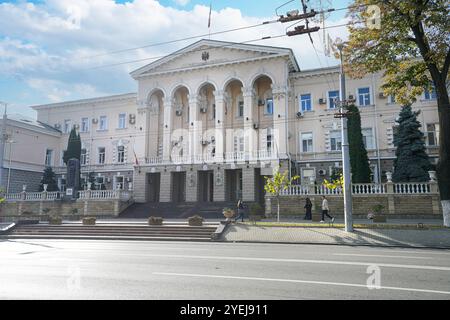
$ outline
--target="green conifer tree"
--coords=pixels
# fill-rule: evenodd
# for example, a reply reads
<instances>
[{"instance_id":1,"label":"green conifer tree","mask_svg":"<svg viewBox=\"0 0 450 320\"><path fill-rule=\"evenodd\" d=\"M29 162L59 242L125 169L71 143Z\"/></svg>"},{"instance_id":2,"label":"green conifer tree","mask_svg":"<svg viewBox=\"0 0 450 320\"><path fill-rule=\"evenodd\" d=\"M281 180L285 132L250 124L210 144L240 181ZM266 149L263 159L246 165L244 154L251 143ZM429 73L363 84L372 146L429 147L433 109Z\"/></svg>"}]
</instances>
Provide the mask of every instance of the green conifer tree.
<instances>
[{"instance_id":1,"label":"green conifer tree","mask_svg":"<svg viewBox=\"0 0 450 320\"><path fill-rule=\"evenodd\" d=\"M371 173L367 152L363 142L363 138L361 126L361 118L359 110L354 104L348 107L349 114L348 121L348 132L349 148L351 168L352 178L352 183L371 183L370 177Z\"/></svg>"},{"instance_id":2,"label":"green conifer tree","mask_svg":"<svg viewBox=\"0 0 450 320\"><path fill-rule=\"evenodd\" d=\"M393 182L422 182L429 181L429 176L428 171L434 169L427 154L423 134L420 130L421 125L417 118L420 111L414 112L413 113L410 105L405 105L401 110L398 122L399 124L394 136L394 144L396 147L396 158L394 161L394 165Z\"/></svg>"},{"instance_id":3,"label":"green conifer tree","mask_svg":"<svg viewBox=\"0 0 450 320\"><path fill-rule=\"evenodd\" d=\"M80 160L81 158L81 139L79 133L78 135L75 128L73 128L70 133L68 143L67 149L64 153L63 158L64 163L67 165L68 160L72 159L73 158Z\"/></svg>"},{"instance_id":4,"label":"green conifer tree","mask_svg":"<svg viewBox=\"0 0 450 320\"><path fill-rule=\"evenodd\" d=\"M47 167L44 171L43 176L40 183L39 190L41 193L44 189L44 184L47 184L47 191L51 192L54 191L59 191L59 189L56 180L56 176L51 167Z\"/></svg>"}]
</instances>

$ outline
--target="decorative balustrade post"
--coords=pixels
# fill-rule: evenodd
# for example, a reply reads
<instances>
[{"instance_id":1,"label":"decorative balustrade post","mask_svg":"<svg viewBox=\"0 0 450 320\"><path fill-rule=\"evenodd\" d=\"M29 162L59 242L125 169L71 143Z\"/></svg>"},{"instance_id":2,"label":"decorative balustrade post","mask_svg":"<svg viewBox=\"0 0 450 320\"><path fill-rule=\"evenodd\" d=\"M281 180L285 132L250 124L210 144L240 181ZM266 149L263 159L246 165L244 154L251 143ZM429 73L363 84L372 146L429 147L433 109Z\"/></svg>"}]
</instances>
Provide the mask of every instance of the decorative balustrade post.
<instances>
[{"instance_id":1,"label":"decorative balustrade post","mask_svg":"<svg viewBox=\"0 0 450 320\"><path fill-rule=\"evenodd\" d=\"M387 181L386 186L386 191L388 198L388 210L389 214L395 214L395 208L394 189L394 184L392 181L392 173L390 172L386 172Z\"/></svg>"},{"instance_id":2,"label":"decorative balustrade post","mask_svg":"<svg viewBox=\"0 0 450 320\"><path fill-rule=\"evenodd\" d=\"M266 195L265 204L265 212L266 218L269 218L271 216L272 212L272 200L269 195Z\"/></svg>"}]
</instances>

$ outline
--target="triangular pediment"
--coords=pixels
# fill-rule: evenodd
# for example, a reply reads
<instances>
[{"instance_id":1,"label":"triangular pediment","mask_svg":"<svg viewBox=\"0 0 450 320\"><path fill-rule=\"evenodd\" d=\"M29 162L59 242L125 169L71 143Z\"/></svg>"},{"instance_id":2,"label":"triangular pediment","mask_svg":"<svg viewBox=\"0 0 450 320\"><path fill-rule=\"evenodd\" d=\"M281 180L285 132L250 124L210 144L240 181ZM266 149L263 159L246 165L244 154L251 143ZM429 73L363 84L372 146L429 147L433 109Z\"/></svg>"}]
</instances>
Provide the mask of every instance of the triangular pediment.
<instances>
[{"instance_id":1,"label":"triangular pediment","mask_svg":"<svg viewBox=\"0 0 450 320\"><path fill-rule=\"evenodd\" d=\"M291 59L291 65L295 72L299 70L291 49L275 47L264 46L209 40L201 40L193 44L180 50L168 55L161 59L136 70L131 73L132 77L136 79L148 75L159 73L171 72L193 68L223 64L233 63L252 60L270 56L289 56Z\"/></svg>"}]
</instances>

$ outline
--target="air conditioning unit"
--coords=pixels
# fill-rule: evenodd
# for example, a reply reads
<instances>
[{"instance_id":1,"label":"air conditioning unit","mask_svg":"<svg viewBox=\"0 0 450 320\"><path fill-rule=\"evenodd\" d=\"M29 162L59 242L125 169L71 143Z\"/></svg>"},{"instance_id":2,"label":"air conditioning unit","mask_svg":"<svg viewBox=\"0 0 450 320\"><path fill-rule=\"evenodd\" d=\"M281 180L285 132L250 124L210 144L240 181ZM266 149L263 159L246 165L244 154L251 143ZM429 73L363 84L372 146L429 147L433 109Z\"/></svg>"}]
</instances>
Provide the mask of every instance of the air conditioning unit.
<instances>
[{"instance_id":1,"label":"air conditioning unit","mask_svg":"<svg viewBox=\"0 0 450 320\"><path fill-rule=\"evenodd\" d=\"M259 129L259 125L256 123L254 123L253 126L255 130Z\"/></svg>"},{"instance_id":2,"label":"air conditioning unit","mask_svg":"<svg viewBox=\"0 0 450 320\"><path fill-rule=\"evenodd\" d=\"M298 118L303 118L303 114L304 116L303 112L299 111L299 113L298 111L296 115L297 117Z\"/></svg>"},{"instance_id":3,"label":"air conditioning unit","mask_svg":"<svg viewBox=\"0 0 450 320\"><path fill-rule=\"evenodd\" d=\"M211 143L215 143L215 138L213 135L211 138Z\"/></svg>"},{"instance_id":4,"label":"air conditioning unit","mask_svg":"<svg viewBox=\"0 0 450 320\"><path fill-rule=\"evenodd\" d=\"M320 169L319 171L318 169L318 174L321 176L325 176L327 173L326 169Z\"/></svg>"},{"instance_id":5,"label":"air conditioning unit","mask_svg":"<svg viewBox=\"0 0 450 320\"><path fill-rule=\"evenodd\" d=\"M75 124L73 127L77 130L81 127L80 126L79 124Z\"/></svg>"},{"instance_id":6,"label":"air conditioning unit","mask_svg":"<svg viewBox=\"0 0 450 320\"><path fill-rule=\"evenodd\" d=\"M93 118L92 121L93 124L96 124L100 121L96 118Z\"/></svg>"},{"instance_id":7,"label":"air conditioning unit","mask_svg":"<svg viewBox=\"0 0 450 320\"><path fill-rule=\"evenodd\" d=\"M129 117L129 123L131 124L135 124L136 122L136 116L134 114L130 114Z\"/></svg>"},{"instance_id":8,"label":"air conditioning unit","mask_svg":"<svg viewBox=\"0 0 450 320\"><path fill-rule=\"evenodd\" d=\"M386 97L383 92L379 92L379 98L382 99L386 98Z\"/></svg>"},{"instance_id":9,"label":"air conditioning unit","mask_svg":"<svg viewBox=\"0 0 450 320\"><path fill-rule=\"evenodd\" d=\"M59 124L55 124L54 127L59 130L61 127L61 125Z\"/></svg>"},{"instance_id":10,"label":"air conditioning unit","mask_svg":"<svg viewBox=\"0 0 450 320\"><path fill-rule=\"evenodd\" d=\"M265 100L263 99L259 99L258 102L258 106L264 106L265 104Z\"/></svg>"},{"instance_id":11,"label":"air conditioning unit","mask_svg":"<svg viewBox=\"0 0 450 320\"><path fill-rule=\"evenodd\" d=\"M326 104L326 99L322 98L319 99L319 104L324 105L322 104Z\"/></svg>"},{"instance_id":12,"label":"air conditioning unit","mask_svg":"<svg viewBox=\"0 0 450 320\"><path fill-rule=\"evenodd\" d=\"M348 100L354 100L354 95L349 95L348 98Z\"/></svg>"},{"instance_id":13,"label":"air conditioning unit","mask_svg":"<svg viewBox=\"0 0 450 320\"><path fill-rule=\"evenodd\" d=\"M206 113L207 112L207 108L206 107L202 107L201 109L200 107L200 112L202 113Z\"/></svg>"},{"instance_id":14,"label":"air conditioning unit","mask_svg":"<svg viewBox=\"0 0 450 320\"><path fill-rule=\"evenodd\" d=\"M200 141L203 146L207 145L208 143L208 141L206 140L202 140Z\"/></svg>"},{"instance_id":15,"label":"air conditioning unit","mask_svg":"<svg viewBox=\"0 0 450 320\"><path fill-rule=\"evenodd\" d=\"M176 116L181 116L182 114L182 110L178 109L180 110L176 110L175 114L176 112Z\"/></svg>"}]
</instances>

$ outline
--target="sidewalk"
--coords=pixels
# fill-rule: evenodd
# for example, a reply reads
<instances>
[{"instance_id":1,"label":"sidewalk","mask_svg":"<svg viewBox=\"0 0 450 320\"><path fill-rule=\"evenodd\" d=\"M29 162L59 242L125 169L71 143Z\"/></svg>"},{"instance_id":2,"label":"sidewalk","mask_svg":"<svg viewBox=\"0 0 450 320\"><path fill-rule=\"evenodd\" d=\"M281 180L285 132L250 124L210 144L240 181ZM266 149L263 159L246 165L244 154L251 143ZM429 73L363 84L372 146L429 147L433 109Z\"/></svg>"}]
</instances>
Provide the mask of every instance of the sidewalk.
<instances>
[{"instance_id":1,"label":"sidewalk","mask_svg":"<svg viewBox=\"0 0 450 320\"><path fill-rule=\"evenodd\" d=\"M269 227L248 225L239 223L230 225L222 237L224 241L237 242L259 242L282 243L315 244L346 245L389 246L411 247L444 248L450 249L450 229L446 228L433 229L429 230L413 229L408 230L394 229L357 229L352 233L347 233L341 228L299 227Z\"/></svg>"}]
</instances>

